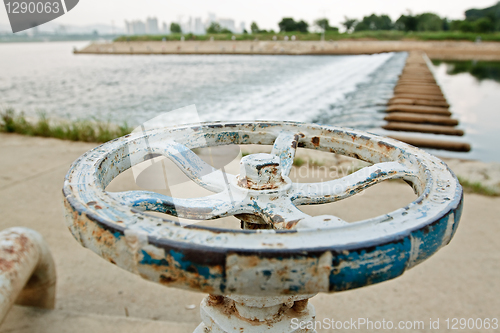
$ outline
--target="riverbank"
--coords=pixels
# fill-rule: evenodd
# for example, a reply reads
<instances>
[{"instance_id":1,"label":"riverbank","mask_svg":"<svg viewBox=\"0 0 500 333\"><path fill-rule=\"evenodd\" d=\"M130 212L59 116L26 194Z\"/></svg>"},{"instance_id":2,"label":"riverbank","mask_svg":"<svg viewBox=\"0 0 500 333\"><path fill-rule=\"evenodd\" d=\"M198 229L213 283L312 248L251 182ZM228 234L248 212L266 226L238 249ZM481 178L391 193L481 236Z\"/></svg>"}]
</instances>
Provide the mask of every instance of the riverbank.
<instances>
[{"instance_id":1,"label":"riverbank","mask_svg":"<svg viewBox=\"0 0 500 333\"><path fill-rule=\"evenodd\" d=\"M63 222L61 190L64 177L73 161L97 144L7 134L0 134L0 193L1 229L16 226L30 227L40 232L49 244L55 260L58 278L55 310L44 310L15 306L7 316L1 327L2 332L34 333L39 332L67 332L76 333L97 332L158 332L191 333L200 322L199 303L205 295L166 287L146 281L107 262L75 241ZM446 318L494 318L500 305L500 300L496 295L499 266L490 264L500 260L500 226L497 222L500 211L500 199L465 193L463 215L457 232L451 243L429 259L396 279L364 288L333 294L319 294L310 301L316 308L317 320L332 318L343 321L360 318L368 318L373 321L425 321L423 332L431 332L429 318L435 321L440 317L441 331L446 331ZM379 184L351 198L331 204L305 207L312 214L334 213L350 222L403 207L416 198L409 185L394 181ZM134 185L132 173L120 175L110 190L117 191L130 189ZM199 186L186 183L179 185L186 196L199 196ZM324 158L314 151L308 151L308 155L302 155L303 159L309 158L319 161ZM228 166L227 172L238 173L238 164ZM320 181L316 177L308 181Z\"/></svg>"},{"instance_id":2,"label":"riverbank","mask_svg":"<svg viewBox=\"0 0 500 333\"><path fill-rule=\"evenodd\" d=\"M189 54L230 54L263 55L347 55L382 53L386 52L423 51L432 59L447 60L469 60L500 61L500 42L483 42L479 43L467 41L375 41L371 40L307 41L223 41L219 40L209 41L197 41L187 40L185 41L121 41L105 43L93 43L79 50L74 50L74 54L94 54L111 55L115 54L142 55Z\"/></svg>"},{"instance_id":3,"label":"riverbank","mask_svg":"<svg viewBox=\"0 0 500 333\"><path fill-rule=\"evenodd\" d=\"M107 122L103 122L88 120L82 120L70 121L65 119L57 120L47 118L43 113L37 118L26 118L23 113L19 113L10 108L0 112L0 132L8 133L12 133L30 136L49 137L64 140L103 143L128 134L133 130L126 123L120 126Z\"/></svg>"}]
</instances>

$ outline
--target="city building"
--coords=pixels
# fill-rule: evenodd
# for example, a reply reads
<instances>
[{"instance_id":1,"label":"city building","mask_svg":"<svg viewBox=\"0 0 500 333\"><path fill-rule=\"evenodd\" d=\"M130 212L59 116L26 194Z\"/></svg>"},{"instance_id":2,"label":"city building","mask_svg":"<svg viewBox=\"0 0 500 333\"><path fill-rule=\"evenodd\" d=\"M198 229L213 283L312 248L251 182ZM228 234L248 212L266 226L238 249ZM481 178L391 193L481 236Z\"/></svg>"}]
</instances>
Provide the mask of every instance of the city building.
<instances>
[{"instance_id":1,"label":"city building","mask_svg":"<svg viewBox=\"0 0 500 333\"><path fill-rule=\"evenodd\" d=\"M197 35L205 34L205 29L202 23L202 19L200 17L196 17L194 23L194 34L199 34Z\"/></svg>"},{"instance_id":2,"label":"city building","mask_svg":"<svg viewBox=\"0 0 500 333\"><path fill-rule=\"evenodd\" d=\"M126 28L127 34L132 35L141 35L146 34L146 24L143 22L139 20L135 20L135 21L128 22L130 21L125 21Z\"/></svg>"},{"instance_id":3,"label":"city building","mask_svg":"<svg viewBox=\"0 0 500 333\"><path fill-rule=\"evenodd\" d=\"M225 18L220 18L219 17L218 22L222 29L223 28L227 29L233 32L235 32L236 31L235 26L235 22L233 19Z\"/></svg>"},{"instance_id":4,"label":"city building","mask_svg":"<svg viewBox=\"0 0 500 333\"><path fill-rule=\"evenodd\" d=\"M170 32L170 29L168 24L165 22L163 22L162 27L162 33L167 34L171 33Z\"/></svg>"},{"instance_id":5,"label":"city building","mask_svg":"<svg viewBox=\"0 0 500 333\"><path fill-rule=\"evenodd\" d=\"M153 17L148 17L146 20L146 32L149 34L158 34L160 33L158 25L158 21L157 18Z\"/></svg>"}]
</instances>

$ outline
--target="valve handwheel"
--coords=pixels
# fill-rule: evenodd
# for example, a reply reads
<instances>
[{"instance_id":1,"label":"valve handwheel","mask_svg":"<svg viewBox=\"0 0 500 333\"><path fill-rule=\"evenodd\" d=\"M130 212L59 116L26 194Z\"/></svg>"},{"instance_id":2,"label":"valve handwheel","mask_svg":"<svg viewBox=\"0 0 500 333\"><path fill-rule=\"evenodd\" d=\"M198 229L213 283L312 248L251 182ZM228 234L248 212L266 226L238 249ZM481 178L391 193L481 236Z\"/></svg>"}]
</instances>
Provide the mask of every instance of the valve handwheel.
<instances>
[{"instance_id":1,"label":"valve handwheel","mask_svg":"<svg viewBox=\"0 0 500 333\"><path fill-rule=\"evenodd\" d=\"M347 290L392 279L426 259L451 240L457 228L462 208L462 189L456 177L441 160L419 149L398 141L351 129L291 122L251 122L233 123L215 122L158 129L129 135L106 143L84 154L73 164L66 177L63 189L68 226L75 238L83 245L109 261L146 279L174 287L209 293L213 295L288 296ZM387 214L358 222L348 223L333 215L309 216L295 206L328 203L349 197L378 182L399 177L411 184L419 198L407 206ZM108 192L104 189L117 175L131 167L132 161L145 161L150 155L169 157L191 180L216 194L194 199L180 199L146 191ZM342 178L321 183L292 183L288 177L297 146L351 156L374 164ZM230 144L255 144L274 145L271 154L253 154L242 158L240 175L236 176L215 169L201 160L191 149ZM248 230L232 230L193 225L187 227L168 219L150 215L146 211L161 212L184 218L204 220L233 215L241 219Z\"/></svg>"}]
</instances>

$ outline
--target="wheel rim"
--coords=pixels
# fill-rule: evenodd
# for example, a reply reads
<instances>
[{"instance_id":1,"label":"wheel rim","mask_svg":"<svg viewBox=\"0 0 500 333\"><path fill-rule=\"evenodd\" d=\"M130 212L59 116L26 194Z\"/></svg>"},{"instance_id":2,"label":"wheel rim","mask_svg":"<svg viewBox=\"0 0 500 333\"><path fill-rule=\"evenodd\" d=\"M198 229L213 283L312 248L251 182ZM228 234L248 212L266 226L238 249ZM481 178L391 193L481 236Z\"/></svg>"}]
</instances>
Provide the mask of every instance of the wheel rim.
<instances>
[{"instance_id":1,"label":"wheel rim","mask_svg":"<svg viewBox=\"0 0 500 333\"><path fill-rule=\"evenodd\" d=\"M78 241L104 258L147 279L171 286L217 294L274 295L342 291L384 281L393 278L426 259L451 240L458 225L462 206L462 190L456 178L443 162L425 152L400 142L359 131L335 127L286 122L244 122L240 123L209 123L149 131L145 134L132 134L104 144L86 153L73 164L66 177L63 189L68 226ZM356 157L374 163L396 162L412 170L411 177L420 196L407 206L390 213L360 222L323 229L279 230L224 230L198 226L184 227L175 222L146 214L132 207L124 206L118 198L104 190L111 180L130 166L130 155L144 156L147 152L139 148L135 151L130 147L141 147L140 142L146 139L161 142L173 140L191 149L206 146L229 144L273 144L282 133L304 134L298 141L299 146ZM298 195L293 202L302 205L307 198ZM373 184L369 181L358 188L363 189ZM387 175L395 179L403 174ZM379 175L374 178L375 183L384 176ZM322 203L321 198L311 203Z\"/></svg>"}]
</instances>

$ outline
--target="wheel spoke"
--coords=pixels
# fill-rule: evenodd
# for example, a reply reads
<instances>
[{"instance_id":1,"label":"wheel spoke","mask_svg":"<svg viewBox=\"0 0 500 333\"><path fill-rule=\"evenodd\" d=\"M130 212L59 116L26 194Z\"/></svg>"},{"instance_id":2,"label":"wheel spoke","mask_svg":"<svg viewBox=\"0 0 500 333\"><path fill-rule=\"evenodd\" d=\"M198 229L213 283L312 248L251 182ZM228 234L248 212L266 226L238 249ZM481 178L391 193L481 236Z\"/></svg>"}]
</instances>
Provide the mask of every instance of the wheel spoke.
<instances>
[{"instance_id":1,"label":"wheel spoke","mask_svg":"<svg viewBox=\"0 0 500 333\"><path fill-rule=\"evenodd\" d=\"M280 133L276 140L275 140L271 154L279 156L280 160L281 174L287 177L292 167L297 145L299 137L299 135L297 134L286 132L282 132L284 133Z\"/></svg>"},{"instance_id":2,"label":"wheel spoke","mask_svg":"<svg viewBox=\"0 0 500 333\"><path fill-rule=\"evenodd\" d=\"M306 218L300 221L296 224L295 229L322 229L347 225L349 225L349 223L335 216L331 215L324 215L320 216L317 216Z\"/></svg>"},{"instance_id":3,"label":"wheel spoke","mask_svg":"<svg viewBox=\"0 0 500 333\"><path fill-rule=\"evenodd\" d=\"M364 168L345 177L338 179L320 183L295 183L291 201L296 205L319 204L337 201L351 196L373 185L385 180L401 178L412 182L416 181L417 176L415 172L403 164L396 162L383 162Z\"/></svg>"},{"instance_id":4,"label":"wheel spoke","mask_svg":"<svg viewBox=\"0 0 500 333\"><path fill-rule=\"evenodd\" d=\"M231 201L227 191L209 196L191 199L178 198L174 198L154 192L146 191L127 191L125 192L108 192L109 195L122 204L141 211L151 211L163 213L182 218L201 220L213 219L243 213L249 213L248 209L244 209L243 205Z\"/></svg>"},{"instance_id":5,"label":"wheel spoke","mask_svg":"<svg viewBox=\"0 0 500 333\"><path fill-rule=\"evenodd\" d=\"M178 166L183 172L187 176L193 181L204 188L213 192L223 192L229 188L228 182L232 181L235 177L234 175L226 173L219 169L216 169L204 161L191 150L185 146L174 141L170 141L166 145L162 144L151 145L152 152L163 154Z\"/></svg>"},{"instance_id":6,"label":"wheel spoke","mask_svg":"<svg viewBox=\"0 0 500 333\"><path fill-rule=\"evenodd\" d=\"M311 216L302 212L287 198L279 198L281 199L274 200L268 203L257 203L258 209L256 213L263 218L265 222L272 224L274 229L293 229L298 222Z\"/></svg>"}]
</instances>

